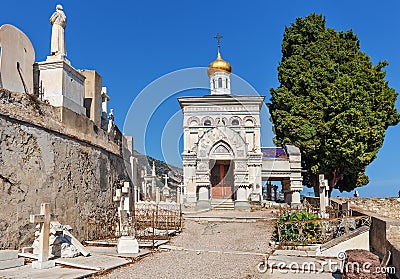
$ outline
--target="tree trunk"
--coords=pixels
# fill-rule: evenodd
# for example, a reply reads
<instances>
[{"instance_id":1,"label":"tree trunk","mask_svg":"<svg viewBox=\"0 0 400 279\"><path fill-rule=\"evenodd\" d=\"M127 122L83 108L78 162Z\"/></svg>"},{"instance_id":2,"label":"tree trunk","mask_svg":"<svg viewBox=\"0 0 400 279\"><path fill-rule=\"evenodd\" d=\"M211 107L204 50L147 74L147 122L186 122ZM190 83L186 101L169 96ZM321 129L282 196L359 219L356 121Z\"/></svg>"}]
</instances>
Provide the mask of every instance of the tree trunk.
<instances>
[{"instance_id":1,"label":"tree trunk","mask_svg":"<svg viewBox=\"0 0 400 279\"><path fill-rule=\"evenodd\" d=\"M319 197L320 196L319 183L318 179L318 175L314 174L311 174L310 180L311 179L314 191L314 195L315 197Z\"/></svg>"}]
</instances>

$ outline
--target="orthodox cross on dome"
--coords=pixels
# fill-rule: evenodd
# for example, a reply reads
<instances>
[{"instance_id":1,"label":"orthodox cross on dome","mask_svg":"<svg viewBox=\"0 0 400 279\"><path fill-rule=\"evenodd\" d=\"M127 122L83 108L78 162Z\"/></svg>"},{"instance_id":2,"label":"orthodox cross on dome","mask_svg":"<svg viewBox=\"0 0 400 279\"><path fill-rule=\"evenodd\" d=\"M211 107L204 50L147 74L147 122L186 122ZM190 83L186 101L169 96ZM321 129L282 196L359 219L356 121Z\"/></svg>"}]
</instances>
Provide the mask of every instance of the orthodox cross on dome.
<instances>
[{"instance_id":1,"label":"orthodox cross on dome","mask_svg":"<svg viewBox=\"0 0 400 279\"><path fill-rule=\"evenodd\" d=\"M217 39L218 45L218 54L220 51L220 42L223 37L224 36L221 36L218 32L217 35L213 38Z\"/></svg>"},{"instance_id":2,"label":"orthodox cross on dome","mask_svg":"<svg viewBox=\"0 0 400 279\"><path fill-rule=\"evenodd\" d=\"M224 37L222 36L218 33L217 34L214 38L217 39L218 45L219 48L220 46L220 40Z\"/></svg>"}]
</instances>

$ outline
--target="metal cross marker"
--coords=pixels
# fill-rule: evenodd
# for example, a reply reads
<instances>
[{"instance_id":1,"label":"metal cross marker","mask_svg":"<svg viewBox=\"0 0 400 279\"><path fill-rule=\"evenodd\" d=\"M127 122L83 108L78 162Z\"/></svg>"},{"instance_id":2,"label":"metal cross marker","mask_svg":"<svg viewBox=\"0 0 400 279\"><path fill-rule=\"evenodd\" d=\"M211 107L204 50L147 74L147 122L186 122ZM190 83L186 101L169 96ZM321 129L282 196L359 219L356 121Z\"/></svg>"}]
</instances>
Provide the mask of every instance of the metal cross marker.
<instances>
[{"instance_id":1,"label":"metal cross marker","mask_svg":"<svg viewBox=\"0 0 400 279\"><path fill-rule=\"evenodd\" d=\"M49 258L49 244L50 226L50 222L56 218L56 216L50 213L50 203L42 203L41 205L40 214L30 215L30 223L37 223L41 224L41 229L39 239L39 245L40 249L39 250L38 265L36 265L38 269L47 268L41 263L47 262ZM34 265L32 266L37 268Z\"/></svg>"},{"instance_id":2,"label":"metal cross marker","mask_svg":"<svg viewBox=\"0 0 400 279\"><path fill-rule=\"evenodd\" d=\"M220 40L224 37L222 36L218 33L217 34L214 38L216 38L218 42L218 48L220 48Z\"/></svg>"}]
</instances>

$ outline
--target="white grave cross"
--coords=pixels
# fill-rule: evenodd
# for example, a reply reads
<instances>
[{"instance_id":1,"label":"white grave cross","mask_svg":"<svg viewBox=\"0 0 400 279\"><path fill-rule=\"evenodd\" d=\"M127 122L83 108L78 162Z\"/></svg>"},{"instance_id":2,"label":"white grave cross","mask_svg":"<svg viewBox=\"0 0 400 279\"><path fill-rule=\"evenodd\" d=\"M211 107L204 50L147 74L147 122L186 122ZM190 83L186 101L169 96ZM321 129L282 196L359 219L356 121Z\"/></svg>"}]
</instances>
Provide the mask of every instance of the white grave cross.
<instances>
[{"instance_id":1,"label":"white grave cross","mask_svg":"<svg viewBox=\"0 0 400 279\"><path fill-rule=\"evenodd\" d=\"M50 213L50 203L42 203L41 205L40 214L30 215L30 223L37 223L41 224L41 227L39 239L39 254L38 261L33 262L32 265L33 268L42 269L53 267L55 266L54 261L48 261L49 257L49 244L50 226L50 222L56 217Z\"/></svg>"},{"instance_id":2,"label":"white grave cross","mask_svg":"<svg viewBox=\"0 0 400 279\"><path fill-rule=\"evenodd\" d=\"M165 183L164 181L165 187L169 188L168 185L168 177L169 179L168 175L165 174L164 177Z\"/></svg>"}]
</instances>

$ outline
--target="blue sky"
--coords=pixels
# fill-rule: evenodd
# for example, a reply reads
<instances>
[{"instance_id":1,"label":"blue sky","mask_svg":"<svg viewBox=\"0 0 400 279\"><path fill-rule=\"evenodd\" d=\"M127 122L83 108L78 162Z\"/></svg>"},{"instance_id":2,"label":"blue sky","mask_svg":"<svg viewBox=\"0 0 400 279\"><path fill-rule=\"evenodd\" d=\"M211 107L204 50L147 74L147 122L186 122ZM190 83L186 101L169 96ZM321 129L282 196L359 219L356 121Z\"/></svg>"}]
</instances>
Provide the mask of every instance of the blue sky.
<instances>
[{"instance_id":1,"label":"blue sky","mask_svg":"<svg viewBox=\"0 0 400 279\"><path fill-rule=\"evenodd\" d=\"M206 67L216 56L215 34L219 32L224 36L222 43L222 56L232 64L234 73L246 81L260 94L269 97L269 88L278 86L276 69L281 58L281 43L284 29L298 17L303 17L313 12L325 14L328 26L340 30L352 29L359 37L362 50L371 56L373 62L386 59L391 64L386 68L389 85L400 91L399 71L400 61L398 46L400 42L398 16L400 1L325 1L321 0L263 1L78 1L20 1L4 1L0 10L0 24L9 23L15 25L28 35L36 50L36 61L43 61L49 53L51 27L49 19L57 4L62 3L68 20L66 34L68 58L74 67L80 69L95 69L100 73L111 97L110 107L115 109L116 123L122 128L129 109L136 96L152 82L162 76L177 70L194 67ZM400 189L400 181L396 159L400 157L399 139L400 127L391 127L387 132L383 148L379 151L378 158L366 169L371 181L369 185L359 189L360 196L395 196ZM167 126L179 141L179 107L176 96L207 94L205 90L188 90L174 95L159 106L149 122L150 128L146 132L146 154L163 160L162 134ZM176 154L170 162L179 165L179 143L173 145L167 144L168 152ZM144 121L139 116L129 120L129 130L134 134L143 132L134 130L135 122ZM264 145L270 145L272 134L270 127L266 122ZM206 72L200 81L207 83Z\"/></svg>"}]
</instances>

